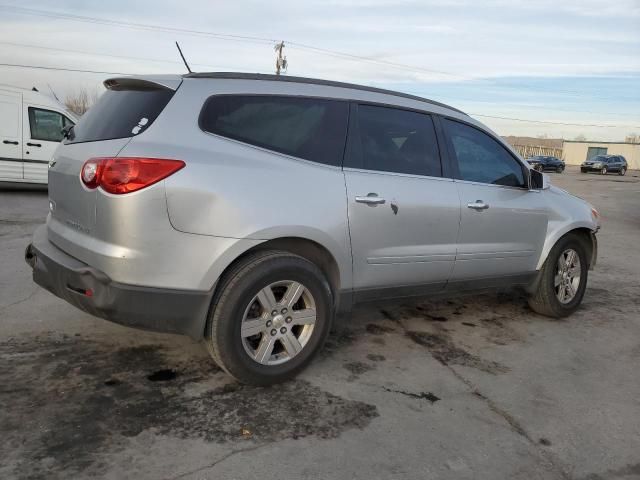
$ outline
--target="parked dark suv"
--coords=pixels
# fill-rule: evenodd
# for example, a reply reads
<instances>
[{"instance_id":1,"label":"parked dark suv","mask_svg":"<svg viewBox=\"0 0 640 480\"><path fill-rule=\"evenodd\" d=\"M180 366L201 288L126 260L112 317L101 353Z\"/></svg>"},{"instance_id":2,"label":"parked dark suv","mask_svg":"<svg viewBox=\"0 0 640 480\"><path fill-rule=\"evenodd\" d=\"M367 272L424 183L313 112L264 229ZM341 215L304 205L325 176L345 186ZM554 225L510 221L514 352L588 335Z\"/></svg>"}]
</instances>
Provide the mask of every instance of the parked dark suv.
<instances>
[{"instance_id":1,"label":"parked dark suv","mask_svg":"<svg viewBox=\"0 0 640 480\"><path fill-rule=\"evenodd\" d=\"M534 156L526 160L534 169L539 171L550 170L555 171L558 173L562 173L565 168L565 163L561 160L556 157L550 156Z\"/></svg>"},{"instance_id":2,"label":"parked dark suv","mask_svg":"<svg viewBox=\"0 0 640 480\"><path fill-rule=\"evenodd\" d=\"M610 172L616 172L620 175L625 175L628 167L626 160L622 155L599 155L582 163L581 168L581 173L586 173L590 171L597 171L604 175Z\"/></svg>"}]
</instances>

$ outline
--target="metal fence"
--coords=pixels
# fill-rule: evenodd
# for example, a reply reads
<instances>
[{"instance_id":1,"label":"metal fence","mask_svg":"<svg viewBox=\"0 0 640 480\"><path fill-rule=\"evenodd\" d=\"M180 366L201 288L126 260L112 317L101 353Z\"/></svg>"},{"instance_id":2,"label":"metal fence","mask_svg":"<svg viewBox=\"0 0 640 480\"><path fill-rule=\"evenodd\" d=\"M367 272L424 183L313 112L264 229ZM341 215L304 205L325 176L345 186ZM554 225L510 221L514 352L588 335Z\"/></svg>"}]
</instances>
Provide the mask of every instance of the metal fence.
<instances>
[{"instance_id":1,"label":"metal fence","mask_svg":"<svg viewBox=\"0 0 640 480\"><path fill-rule=\"evenodd\" d=\"M538 155L547 156L553 156L558 158L562 158L562 154L563 152L562 148L549 147L545 146L523 145L511 145L523 158L527 158Z\"/></svg>"}]
</instances>

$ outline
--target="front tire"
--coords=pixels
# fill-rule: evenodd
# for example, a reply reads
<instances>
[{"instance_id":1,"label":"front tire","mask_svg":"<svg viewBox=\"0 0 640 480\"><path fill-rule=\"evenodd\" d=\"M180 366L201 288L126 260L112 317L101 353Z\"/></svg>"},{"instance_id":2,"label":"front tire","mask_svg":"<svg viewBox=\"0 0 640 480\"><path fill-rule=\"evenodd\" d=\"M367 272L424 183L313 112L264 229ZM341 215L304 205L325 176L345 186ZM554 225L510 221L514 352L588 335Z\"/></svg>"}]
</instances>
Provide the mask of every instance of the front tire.
<instances>
[{"instance_id":1,"label":"front tire","mask_svg":"<svg viewBox=\"0 0 640 480\"><path fill-rule=\"evenodd\" d=\"M563 173L563 169L564 171L563 167L557 167L556 170L557 173Z\"/></svg>"},{"instance_id":2,"label":"front tire","mask_svg":"<svg viewBox=\"0 0 640 480\"><path fill-rule=\"evenodd\" d=\"M626 173L626 169L627 171L626 167L622 167L619 172L620 177L621 176L624 176Z\"/></svg>"},{"instance_id":3,"label":"front tire","mask_svg":"<svg viewBox=\"0 0 640 480\"><path fill-rule=\"evenodd\" d=\"M603 166L600 172L602 175L606 175L607 173L607 167L605 166L604 168Z\"/></svg>"},{"instance_id":4,"label":"front tire","mask_svg":"<svg viewBox=\"0 0 640 480\"><path fill-rule=\"evenodd\" d=\"M529 306L536 312L549 317L558 318L565 317L573 313L579 306L582 301L586 288L588 273L588 250L583 237L573 234L567 234L558 241L551 250L540 272L539 282L535 291L528 299Z\"/></svg>"},{"instance_id":5,"label":"front tire","mask_svg":"<svg viewBox=\"0 0 640 480\"><path fill-rule=\"evenodd\" d=\"M328 282L318 267L304 258L287 252L269 250L254 253L239 261L222 279L215 296L205 331L205 341L213 358L220 367L241 383L262 386L282 382L293 377L308 365L327 337L334 315L333 296Z\"/></svg>"}]
</instances>

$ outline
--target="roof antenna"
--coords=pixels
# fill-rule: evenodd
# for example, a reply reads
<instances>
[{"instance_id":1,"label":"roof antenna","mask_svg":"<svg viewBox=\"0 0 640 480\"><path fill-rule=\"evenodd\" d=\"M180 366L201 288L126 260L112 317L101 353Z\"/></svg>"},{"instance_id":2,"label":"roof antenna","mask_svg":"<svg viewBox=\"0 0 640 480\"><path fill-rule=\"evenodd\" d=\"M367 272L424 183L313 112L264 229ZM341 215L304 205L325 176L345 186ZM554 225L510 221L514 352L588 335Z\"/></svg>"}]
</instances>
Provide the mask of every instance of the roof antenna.
<instances>
[{"instance_id":1,"label":"roof antenna","mask_svg":"<svg viewBox=\"0 0 640 480\"><path fill-rule=\"evenodd\" d=\"M176 42L176 46L183 61L189 73L192 73L192 71L189 66L185 58L179 45L177 41Z\"/></svg>"}]
</instances>

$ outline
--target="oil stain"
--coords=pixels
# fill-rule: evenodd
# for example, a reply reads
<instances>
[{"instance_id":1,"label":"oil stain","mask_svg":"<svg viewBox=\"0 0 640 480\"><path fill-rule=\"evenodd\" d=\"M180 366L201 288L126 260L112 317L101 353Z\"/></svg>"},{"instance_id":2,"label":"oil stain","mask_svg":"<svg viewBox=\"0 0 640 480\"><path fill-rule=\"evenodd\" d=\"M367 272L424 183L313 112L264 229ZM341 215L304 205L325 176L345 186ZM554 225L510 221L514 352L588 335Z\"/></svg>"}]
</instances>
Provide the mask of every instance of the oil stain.
<instances>
[{"instance_id":1,"label":"oil stain","mask_svg":"<svg viewBox=\"0 0 640 480\"><path fill-rule=\"evenodd\" d=\"M365 328L367 333L374 335L384 335L385 333L389 333L394 332L394 328L378 324L372 323L368 323Z\"/></svg>"},{"instance_id":2,"label":"oil stain","mask_svg":"<svg viewBox=\"0 0 640 480\"><path fill-rule=\"evenodd\" d=\"M489 361L480 358L455 345L445 334L414 331L407 330L406 334L411 340L418 344L427 348L434 358L444 365L448 365L453 364L466 366L478 369L487 373L495 374L508 372L509 368L497 362Z\"/></svg>"},{"instance_id":3,"label":"oil stain","mask_svg":"<svg viewBox=\"0 0 640 480\"><path fill-rule=\"evenodd\" d=\"M0 409L0 450L3 454L3 463L12 469L11 476L19 478L72 478L80 475L98 475L108 467L103 457L126 448L127 439L149 430L155 434L184 439L199 439L213 443L229 443L245 441L241 433L245 429L251 430L251 440L259 444L304 437L335 438L348 429L366 427L378 414L376 406L339 397L301 380L296 380L270 388L259 388L234 384L203 354L176 354L163 345L141 345L125 348L90 340L66 337L41 337L0 343L0 362L11 367L0 369L0 396L9 408ZM152 377L163 381L150 381Z\"/></svg>"}]
</instances>

